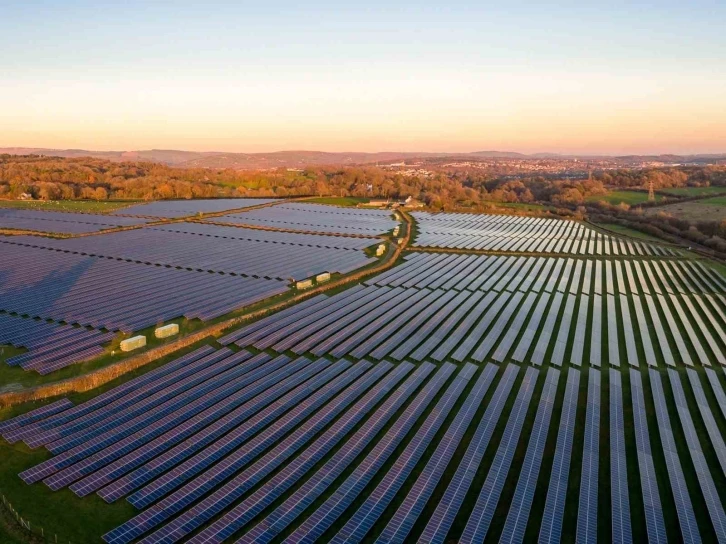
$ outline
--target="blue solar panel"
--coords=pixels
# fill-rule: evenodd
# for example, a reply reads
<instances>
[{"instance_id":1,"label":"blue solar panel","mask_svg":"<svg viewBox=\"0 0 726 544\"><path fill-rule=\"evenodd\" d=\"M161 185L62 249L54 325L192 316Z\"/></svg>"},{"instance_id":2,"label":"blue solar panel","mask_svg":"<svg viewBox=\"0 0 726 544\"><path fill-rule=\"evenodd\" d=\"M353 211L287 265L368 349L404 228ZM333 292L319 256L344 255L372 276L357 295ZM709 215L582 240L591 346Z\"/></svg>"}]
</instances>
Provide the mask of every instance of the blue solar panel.
<instances>
[{"instance_id":1,"label":"blue solar panel","mask_svg":"<svg viewBox=\"0 0 726 544\"><path fill-rule=\"evenodd\" d=\"M240 425L266 406L274 402L287 393L294 389L287 397L295 397L299 401L347 368L350 364L342 361L334 365L328 360L319 360L286 377L278 377L278 382L267 382L270 386L259 394L245 402L236 401L233 396L192 417L161 436L70 486L77 495L82 496L97 490L135 468L156 457L197 432L209 429L211 425L216 425L230 414L234 414L235 425Z\"/></svg>"},{"instance_id":2,"label":"blue solar panel","mask_svg":"<svg viewBox=\"0 0 726 544\"><path fill-rule=\"evenodd\" d=\"M569 475L571 455L577 410L577 404L579 391L580 371L570 367L567 376L567 380L553 463L539 536L539 541L544 544L560 542L562 531L562 526Z\"/></svg>"},{"instance_id":3,"label":"blue solar panel","mask_svg":"<svg viewBox=\"0 0 726 544\"><path fill-rule=\"evenodd\" d=\"M336 490L334 494L305 520L289 538L298 542L316 542L352 503L385 463L418 420L426 408L453 373L456 367L450 363L445 363L408 406L386 433L354 470ZM349 536L351 541L359 541L372 526L371 518L364 516L358 519L355 514L352 519L356 526ZM252 544L260 542L260 535L249 535L241 540ZM346 542L346 535L339 535L341 539L335 538L339 542ZM425 421L423 429L427 427ZM345 526L342 531L347 531ZM403 462L399 457L399 463Z\"/></svg>"},{"instance_id":4,"label":"blue solar panel","mask_svg":"<svg viewBox=\"0 0 726 544\"><path fill-rule=\"evenodd\" d=\"M454 476L450 482L434 513L429 520L420 538L420 542L433 543L443 543L463 501L478 469L493 432L513 385L519 370L516 365L508 365L466 451L462 458Z\"/></svg>"},{"instance_id":5,"label":"blue solar panel","mask_svg":"<svg viewBox=\"0 0 726 544\"><path fill-rule=\"evenodd\" d=\"M363 415L354 410L350 417L340 419L320 438L303 454L287 464L284 469L246 501L229 511L213 525L208 528L211 533L214 526L223 526L223 531L234 531L252 519L256 511L248 501L263 509L307 472L340 440L348 434ZM306 502L324 490L331 483L326 476L341 465L347 466L374 437L433 369L433 365L423 365L390 396L374 417L370 419L343 445L335 459L326 465L324 473L318 472L287 501L296 508L305 508L295 496L303 496ZM259 481L253 472L249 474L243 473L230 481L211 495L145 539L152 542L171 534L181 537L222 511L234 500ZM216 483L203 475L203 485L212 488ZM404 375L411 365L401 365ZM187 507L193 501L189 500L181 505ZM306 441L314 435L306 435ZM166 505L164 500L159 505Z\"/></svg>"},{"instance_id":6,"label":"blue solar panel","mask_svg":"<svg viewBox=\"0 0 726 544\"><path fill-rule=\"evenodd\" d=\"M672 369L667 369L675 402L686 440L688 448L715 532L719 541L726 541L726 516L697 434L694 425L687 403L678 372Z\"/></svg>"},{"instance_id":7,"label":"blue solar panel","mask_svg":"<svg viewBox=\"0 0 726 544\"><path fill-rule=\"evenodd\" d=\"M484 369L466 400L423 470L398 509L381 534L377 542L384 543L403 543L407 536L444 473L466 431L491 384L497 372L497 367L489 363Z\"/></svg>"},{"instance_id":8,"label":"blue solar panel","mask_svg":"<svg viewBox=\"0 0 726 544\"><path fill-rule=\"evenodd\" d=\"M394 465L385 475L382 480L348 521L333 538L331 542L342 544L353 542L360 542L366 535L402 486L433 439L464 389L477 370L476 366L467 363L446 391L428 417L397 459Z\"/></svg>"},{"instance_id":9,"label":"blue solar panel","mask_svg":"<svg viewBox=\"0 0 726 544\"><path fill-rule=\"evenodd\" d=\"M553 407L555 399L560 372L553 368L549 368L547 375L533 427L529 437L527 449L517 485L508 513L502 533L500 542L523 542L526 528L533 499L541 462L543 457Z\"/></svg>"},{"instance_id":10,"label":"blue solar panel","mask_svg":"<svg viewBox=\"0 0 726 544\"><path fill-rule=\"evenodd\" d=\"M334 399L315 415L279 443L279 432L284 434L286 425L282 422L251 441L241 453L245 457L234 459L214 468L104 536L105 540L110 543L128 542L159 525L173 515L184 510L202 496L236 471L233 464L246 465L269 447L275 445L268 453L200 504L198 509L212 512L216 502L222 504L227 497L234 498L230 493L244 492L291 457L325 426L344 410L390 368L389 363L380 363ZM294 463L314 463L321 457L340 440L410 371L412 364L403 364L398 366L337 421L331 427L315 444L320 447L316 450L307 450L312 454L307 459L295 458L283 470L290 481L288 487L301 476L289 478L300 467ZM155 502L156 498L152 492L136 494L145 505ZM280 482L270 489L271 493L282 492L286 488ZM287 421L293 425L299 414L293 414ZM186 517L193 519L193 513ZM183 466L178 473L183 474Z\"/></svg>"},{"instance_id":11,"label":"blue solar panel","mask_svg":"<svg viewBox=\"0 0 726 544\"><path fill-rule=\"evenodd\" d=\"M521 384L496 454L481 490L461 536L460 542L465 543L483 542L487 534L517 446L539 371L533 367L529 367Z\"/></svg>"},{"instance_id":12,"label":"blue solar panel","mask_svg":"<svg viewBox=\"0 0 726 544\"><path fill-rule=\"evenodd\" d=\"M683 541L689 543L700 543L701 539L682 467L679 458L676 443L671 426L660 374L656 371L650 368L649 375L658 424L657 426L660 436L671 488L682 535Z\"/></svg>"},{"instance_id":13,"label":"blue solar panel","mask_svg":"<svg viewBox=\"0 0 726 544\"><path fill-rule=\"evenodd\" d=\"M619 543L632 542L632 532L630 518L630 513L625 446L625 426L623 412L623 395L620 371L610 368L609 373L610 386L609 390L610 408L609 420L610 424L610 473L612 540Z\"/></svg>"},{"instance_id":14,"label":"blue solar panel","mask_svg":"<svg viewBox=\"0 0 726 544\"><path fill-rule=\"evenodd\" d=\"M597 541L597 511L599 452L600 404L601 376L599 370L590 368L588 379L588 392L580 489L576 541L583 544Z\"/></svg>"},{"instance_id":15,"label":"blue solar panel","mask_svg":"<svg viewBox=\"0 0 726 544\"><path fill-rule=\"evenodd\" d=\"M633 409L633 414L639 469L647 531L650 542L661 543L667 542L665 525L651 449L642 379L640 373L634 369L630 369L630 379Z\"/></svg>"}]
</instances>

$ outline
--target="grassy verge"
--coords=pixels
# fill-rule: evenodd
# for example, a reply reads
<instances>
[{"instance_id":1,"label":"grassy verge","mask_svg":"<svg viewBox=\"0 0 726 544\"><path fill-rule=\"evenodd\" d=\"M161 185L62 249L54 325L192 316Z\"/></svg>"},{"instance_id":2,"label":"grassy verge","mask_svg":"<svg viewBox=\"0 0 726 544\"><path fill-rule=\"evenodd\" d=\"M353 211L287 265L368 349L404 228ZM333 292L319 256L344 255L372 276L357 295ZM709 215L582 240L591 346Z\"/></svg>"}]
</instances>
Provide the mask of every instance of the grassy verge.
<instances>
[{"instance_id":1,"label":"grassy verge","mask_svg":"<svg viewBox=\"0 0 726 544\"><path fill-rule=\"evenodd\" d=\"M133 200L117 200L103 201L81 200L61 200L57 201L51 200L47 201L43 200L0 200L0 208L7 208L39 210L69 212L102 213L107 213L127 207L140 202Z\"/></svg>"},{"instance_id":2,"label":"grassy verge","mask_svg":"<svg viewBox=\"0 0 726 544\"><path fill-rule=\"evenodd\" d=\"M612 223L596 224L606 229L631 238L635 238L644 240L652 242L663 242L658 238L628 227Z\"/></svg>"},{"instance_id":3,"label":"grassy verge","mask_svg":"<svg viewBox=\"0 0 726 544\"><path fill-rule=\"evenodd\" d=\"M317 197L304 200L307 203L313 203L331 205L339 206L354 207L360 204L368 203L371 199L359 197Z\"/></svg>"}]
</instances>

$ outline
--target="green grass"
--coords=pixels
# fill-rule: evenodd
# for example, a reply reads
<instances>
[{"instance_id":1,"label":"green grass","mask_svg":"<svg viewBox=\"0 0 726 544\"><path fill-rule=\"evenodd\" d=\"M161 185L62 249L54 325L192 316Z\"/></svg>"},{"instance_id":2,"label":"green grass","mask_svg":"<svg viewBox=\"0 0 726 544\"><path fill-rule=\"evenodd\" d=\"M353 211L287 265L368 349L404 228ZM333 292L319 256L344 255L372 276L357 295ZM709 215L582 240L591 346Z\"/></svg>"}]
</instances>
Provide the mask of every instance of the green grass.
<instances>
[{"instance_id":1,"label":"green grass","mask_svg":"<svg viewBox=\"0 0 726 544\"><path fill-rule=\"evenodd\" d=\"M713 205L715 205L726 206L726 196L718 196L720 197L715 197L707 199L701 202L708 204Z\"/></svg>"},{"instance_id":2,"label":"green grass","mask_svg":"<svg viewBox=\"0 0 726 544\"><path fill-rule=\"evenodd\" d=\"M657 192L672 195L688 197L699 196L706 196L716 194L726 193L726 187L712 186L706 187L689 187L667 188L661 189Z\"/></svg>"},{"instance_id":3,"label":"green grass","mask_svg":"<svg viewBox=\"0 0 726 544\"><path fill-rule=\"evenodd\" d=\"M128 201L107 201L73 200L48 201L36 200L0 200L0 208L30 209L69 212L106 213L127 207L137 203L139 201L126 200Z\"/></svg>"},{"instance_id":4,"label":"green grass","mask_svg":"<svg viewBox=\"0 0 726 544\"><path fill-rule=\"evenodd\" d=\"M635 238L655 242L663 242L658 238L634 229L617 224L611 223L601 223L597 225L603 227L603 228L628 237Z\"/></svg>"},{"instance_id":5,"label":"green grass","mask_svg":"<svg viewBox=\"0 0 726 544\"><path fill-rule=\"evenodd\" d=\"M58 542L89 543L99 541L101 535L133 516L135 510L127 501L119 501L112 505L107 505L97 494L81 499L68 489L56 492L52 491L41 483L26 485L16 474L51 457L50 453L43 449L32 450L22 444L11 445L0 440L0 492L6 495L15 509L36 528L42 527L46 535L58 534ZM0 527L0 541L5 541Z\"/></svg>"},{"instance_id":6,"label":"green grass","mask_svg":"<svg viewBox=\"0 0 726 544\"><path fill-rule=\"evenodd\" d=\"M102 356L88 361L74 364L44 376L32 371L27 371L18 366L10 366L6 364L5 360L24 351L6 346L2 347L3 353L0 357L0 387L11 385L21 386L27 388L52 383L86 374L122 360L136 355L141 352L136 351L124 353L118 349L119 342L125 337L119 333L112 341ZM147 349L157 347L175 341L180 337L196 331L206 325L202 321L196 320L187 320L183 318L176 318L163 324L176 323L180 326L180 335L158 340L154 335L155 325L139 331L133 334L144 334L147 338Z\"/></svg>"},{"instance_id":7,"label":"green grass","mask_svg":"<svg viewBox=\"0 0 726 544\"><path fill-rule=\"evenodd\" d=\"M497 207L525 211L537 212L546 211L552 209L552 207L540 204L522 203L496 203Z\"/></svg>"},{"instance_id":8,"label":"green grass","mask_svg":"<svg viewBox=\"0 0 726 544\"><path fill-rule=\"evenodd\" d=\"M305 202L340 206L353 207L357 206L359 204L368 203L371 199L359 197L318 197L305 200Z\"/></svg>"},{"instance_id":9,"label":"green grass","mask_svg":"<svg viewBox=\"0 0 726 544\"><path fill-rule=\"evenodd\" d=\"M610 191L604 195L593 195L585 199L589 202L595 202L604 201L613 205L618 205L622 203L630 205L636 205L644 203L648 201L648 192L642 192L621 190L619 191ZM656 194L656 201L663 201L663 196Z\"/></svg>"}]
</instances>

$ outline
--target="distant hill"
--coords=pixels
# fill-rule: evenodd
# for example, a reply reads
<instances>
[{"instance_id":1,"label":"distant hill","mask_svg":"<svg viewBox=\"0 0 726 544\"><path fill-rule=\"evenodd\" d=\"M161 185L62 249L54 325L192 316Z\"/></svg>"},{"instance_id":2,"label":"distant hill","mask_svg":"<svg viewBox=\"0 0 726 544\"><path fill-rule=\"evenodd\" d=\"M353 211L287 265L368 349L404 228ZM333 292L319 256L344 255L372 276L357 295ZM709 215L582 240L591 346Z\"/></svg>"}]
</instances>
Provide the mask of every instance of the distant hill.
<instances>
[{"instance_id":1,"label":"distant hill","mask_svg":"<svg viewBox=\"0 0 726 544\"><path fill-rule=\"evenodd\" d=\"M669 163L706 162L717 160L726 160L726 154L710 154L681 156L668 154L649 156L618 156L620 157L563 155L552 153L525 154L506 151L481 151L466 153L394 152L369 153L365 152L332 152L297 150L260 153L201 152L178 150L97 151L77 149L59 149L16 147L0 148L0 154L27 155L31 154L71 158L90 157L120 162L125 161L146 161L181 167L250 170L281 168L304 168L309 166L371 164L432 158L481 159L565 159L580 158L584 159L609 158L620 161L625 165L646 161Z\"/></svg>"}]
</instances>

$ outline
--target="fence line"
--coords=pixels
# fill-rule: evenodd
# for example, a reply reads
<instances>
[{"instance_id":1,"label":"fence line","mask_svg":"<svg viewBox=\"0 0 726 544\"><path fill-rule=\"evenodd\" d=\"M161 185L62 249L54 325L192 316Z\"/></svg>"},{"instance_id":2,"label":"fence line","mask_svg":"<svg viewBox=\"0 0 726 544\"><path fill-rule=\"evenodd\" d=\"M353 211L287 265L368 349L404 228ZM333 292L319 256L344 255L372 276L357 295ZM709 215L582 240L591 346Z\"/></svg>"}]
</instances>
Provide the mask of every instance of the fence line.
<instances>
[{"instance_id":1,"label":"fence line","mask_svg":"<svg viewBox=\"0 0 726 544\"><path fill-rule=\"evenodd\" d=\"M72 541L63 538L59 539L58 535L50 532L46 535L44 528L39 525L31 524L30 520L23 518L10 502L5 495L0 493L0 507L9 513L11 517L15 520L19 529L34 539L30 542L38 541L50 544L73 544Z\"/></svg>"}]
</instances>

